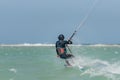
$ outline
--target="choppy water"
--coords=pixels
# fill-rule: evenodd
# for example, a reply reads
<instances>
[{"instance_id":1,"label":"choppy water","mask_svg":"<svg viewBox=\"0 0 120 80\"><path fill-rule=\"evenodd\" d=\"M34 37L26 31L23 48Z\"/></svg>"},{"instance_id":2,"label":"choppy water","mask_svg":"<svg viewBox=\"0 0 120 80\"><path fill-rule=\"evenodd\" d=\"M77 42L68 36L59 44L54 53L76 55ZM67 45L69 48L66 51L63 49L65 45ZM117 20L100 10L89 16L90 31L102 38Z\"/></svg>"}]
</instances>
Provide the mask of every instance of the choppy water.
<instances>
[{"instance_id":1,"label":"choppy water","mask_svg":"<svg viewBox=\"0 0 120 80\"><path fill-rule=\"evenodd\" d=\"M24 46L2 46L4 45L0 46L0 80L120 80L120 46L118 45L113 45L105 46L107 45L96 46L92 45L80 46L72 46L70 47L73 53L76 57L72 60L74 61L70 61L73 66L68 68L63 65L65 64L64 60L62 60L56 57L56 54L54 46L28 46L30 45ZM82 69L80 69L81 66L85 67Z\"/></svg>"}]
</instances>

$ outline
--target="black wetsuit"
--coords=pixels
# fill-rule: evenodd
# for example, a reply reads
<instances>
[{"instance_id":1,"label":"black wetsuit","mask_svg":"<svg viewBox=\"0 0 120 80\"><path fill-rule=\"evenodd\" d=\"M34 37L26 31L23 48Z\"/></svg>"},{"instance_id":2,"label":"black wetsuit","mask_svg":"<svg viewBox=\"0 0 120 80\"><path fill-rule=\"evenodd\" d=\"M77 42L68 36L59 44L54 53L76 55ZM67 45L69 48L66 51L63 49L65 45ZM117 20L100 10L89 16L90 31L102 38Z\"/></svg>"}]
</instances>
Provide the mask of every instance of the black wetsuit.
<instances>
[{"instance_id":1,"label":"black wetsuit","mask_svg":"<svg viewBox=\"0 0 120 80\"><path fill-rule=\"evenodd\" d=\"M65 54L67 53L66 46L68 44L73 44L71 43L73 42L64 40L60 40L56 42L56 51L58 56L60 56L60 58L65 59L67 59L73 57L73 55L71 54Z\"/></svg>"}]
</instances>

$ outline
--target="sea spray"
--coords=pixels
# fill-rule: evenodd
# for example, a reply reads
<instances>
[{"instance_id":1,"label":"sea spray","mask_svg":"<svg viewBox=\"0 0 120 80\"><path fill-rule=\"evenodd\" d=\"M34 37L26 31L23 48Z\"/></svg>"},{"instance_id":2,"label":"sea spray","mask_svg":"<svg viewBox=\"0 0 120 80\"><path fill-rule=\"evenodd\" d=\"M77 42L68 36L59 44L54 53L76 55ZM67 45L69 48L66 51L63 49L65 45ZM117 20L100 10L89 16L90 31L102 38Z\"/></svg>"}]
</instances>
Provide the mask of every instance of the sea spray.
<instances>
[{"instance_id":1,"label":"sea spray","mask_svg":"<svg viewBox=\"0 0 120 80\"><path fill-rule=\"evenodd\" d=\"M88 74L90 77L103 76L107 78L107 79L118 80L120 79L119 77L120 73L120 62L111 63L107 61L99 60L101 59L93 59L86 57L82 57L84 56L80 57L80 56L75 58L71 60L70 59L70 63L71 63L73 67L78 67L80 71L82 71L81 75L80 73L81 76L86 75Z\"/></svg>"}]
</instances>

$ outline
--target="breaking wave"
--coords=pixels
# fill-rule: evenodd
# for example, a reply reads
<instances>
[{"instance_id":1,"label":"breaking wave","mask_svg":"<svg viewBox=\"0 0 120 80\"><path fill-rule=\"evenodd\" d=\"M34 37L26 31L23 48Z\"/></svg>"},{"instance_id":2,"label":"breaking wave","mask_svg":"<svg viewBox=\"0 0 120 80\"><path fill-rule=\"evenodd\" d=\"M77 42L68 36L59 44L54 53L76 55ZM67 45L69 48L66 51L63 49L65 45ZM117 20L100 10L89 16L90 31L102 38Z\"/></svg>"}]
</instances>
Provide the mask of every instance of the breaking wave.
<instances>
[{"instance_id":1,"label":"breaking wave","mask_svg":"<svg viewBox=\"0 0 120 80\"><path fill-rule=\"evenodd\" d=\"M29 43L24 43L22 44L1 44L0 46L54 46L56 44L45 44L37 43L33 44Z\"/></svg>"},{"instance_id":2,"label":"breaking wave","mask_svg":"<svg viewBox=\"0 0 120 80\"><path fill-rule=\"evenodd\" d=\"M55 44L41 43L23 43L19 44L0 44L0 46L55 46ZM69 46L91 46L95 47L93 46L98 47L111 46L120 46L119 44L74 44L76 45L73 44Z\"/></svg>"}]
</instances>

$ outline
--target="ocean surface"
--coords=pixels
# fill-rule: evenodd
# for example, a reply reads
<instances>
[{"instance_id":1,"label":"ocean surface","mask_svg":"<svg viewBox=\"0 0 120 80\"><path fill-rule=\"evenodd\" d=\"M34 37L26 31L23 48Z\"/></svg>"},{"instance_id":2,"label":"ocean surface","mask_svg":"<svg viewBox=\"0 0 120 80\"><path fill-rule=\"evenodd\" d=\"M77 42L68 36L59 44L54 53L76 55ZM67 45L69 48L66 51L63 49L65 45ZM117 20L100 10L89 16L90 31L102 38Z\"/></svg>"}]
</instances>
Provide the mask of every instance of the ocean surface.
<instances>
[{"instance_id":1,"label":"ocean surface","mask_svg":"<svg viewBox=\"0 0 120 80\"><path fill-rule=\"evenodd\" d=\"M0 45L0 80L120 80L120 45L81 45L75 46L77 45L70 46L71 51L72 49L72 54L76 57L68 61L71 63L72 67L65 67L65 61L61 59L59 59L56 55L55 49L54 45L42 45L38 44L33 45L27 44L20 44L18 45Z\"/></svg>"}]
</instances>

